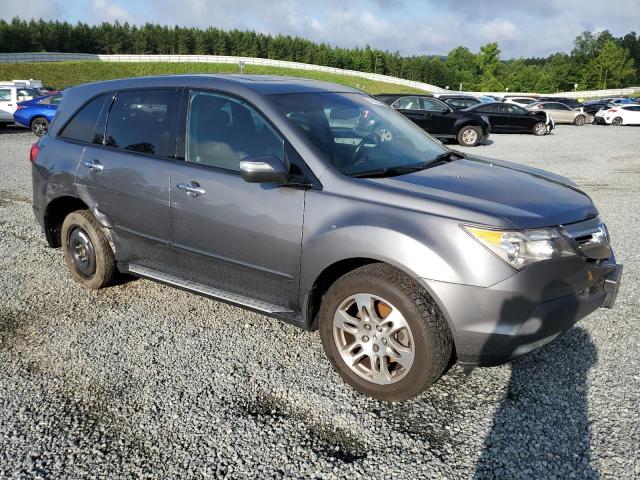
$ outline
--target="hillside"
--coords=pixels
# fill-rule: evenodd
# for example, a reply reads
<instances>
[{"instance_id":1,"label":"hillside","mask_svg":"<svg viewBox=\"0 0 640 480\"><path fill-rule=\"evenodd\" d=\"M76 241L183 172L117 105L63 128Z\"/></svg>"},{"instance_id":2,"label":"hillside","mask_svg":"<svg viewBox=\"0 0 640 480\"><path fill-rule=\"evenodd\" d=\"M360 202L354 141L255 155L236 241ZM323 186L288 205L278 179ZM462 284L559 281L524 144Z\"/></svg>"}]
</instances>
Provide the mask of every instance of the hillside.
<instances>
[{"instance_id":1,"label":"hillside","mask_svg":"<svg viewBox=\"0 0 640 480\"><path fill-rule=\"evenodd\" d=\"M143 63L77 62L52 62L49 63L0 64L0 80L23 79L40 79L45 85L61 88L88 82L120 78L167 74L206 73L239 73L238 65L228 64L194 63ZM405 86L369 80L364 78L321 72L274 67L247 65L244 69L245 74L283 75L308 78L336 83L360 89L372 94L391 92L405 93L424 92Z\"/></svg>"}]
</instances>

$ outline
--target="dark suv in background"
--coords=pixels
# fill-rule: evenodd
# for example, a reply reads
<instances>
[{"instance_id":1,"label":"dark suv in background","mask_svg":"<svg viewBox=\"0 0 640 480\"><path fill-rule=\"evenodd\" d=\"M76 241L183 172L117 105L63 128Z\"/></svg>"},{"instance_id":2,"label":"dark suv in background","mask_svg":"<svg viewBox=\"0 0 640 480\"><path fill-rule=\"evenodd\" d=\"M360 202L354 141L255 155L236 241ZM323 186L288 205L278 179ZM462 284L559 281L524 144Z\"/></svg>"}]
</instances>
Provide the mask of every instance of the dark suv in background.
<instances>
[{"instance_id":1,"label":"dark suv in background","mask_svg":"<svg viewBox=\"0 0 640 480\"><path fill-rule=\"evenodd\" d=\"M120 270L277 317L307 330L319 329L326 355L345 381L361 392L383 400L410 399L439 378L454 358L468 367L503 363L548 343L598 307L613 305L621 272L610 246L608 234L591 199L566 178L512 163L474 158L449 150L380 101L357 90L333 84L281 77L192 75L124 79L69 88L48 133L31 150L34 213L51 247L60 247L72 278L94 290L109 285Z\"/></svg>"},{"instance_id":2,"label":"dark suv in background","mask_svg":"<svg viewBox=\"0 0 640 480\"><path fill-rule=\"evenodd\" d=\"M449 139L457 141L462 146L475 146L490 136L491 127L488 118L473 112L457 111L444 102L430 95L400 94L382 94L375 96L400 112L427 132L438 139Z\"/></svg>"}]
</instances>

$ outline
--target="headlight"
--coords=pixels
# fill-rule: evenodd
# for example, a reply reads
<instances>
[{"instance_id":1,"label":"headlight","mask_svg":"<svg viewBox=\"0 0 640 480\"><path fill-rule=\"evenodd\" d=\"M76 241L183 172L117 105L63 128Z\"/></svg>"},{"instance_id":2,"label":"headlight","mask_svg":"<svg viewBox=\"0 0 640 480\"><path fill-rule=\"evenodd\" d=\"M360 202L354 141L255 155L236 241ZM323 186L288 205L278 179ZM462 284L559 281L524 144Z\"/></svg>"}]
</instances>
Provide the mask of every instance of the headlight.
<instances>
[{"instance_id":1,"label":"headlight","mask_svg":"<svg viewBox=\"0 0 640 480\"><path fill-rule=\"evenodd\" d=\"M512 231L503 231L491 230L468 226L462 227L473 237L514 268L521 269L533 263L546 260L576 255L576 251L566 238L560 234L559 230L552 228Z\"/></svg>"}]
</instances>

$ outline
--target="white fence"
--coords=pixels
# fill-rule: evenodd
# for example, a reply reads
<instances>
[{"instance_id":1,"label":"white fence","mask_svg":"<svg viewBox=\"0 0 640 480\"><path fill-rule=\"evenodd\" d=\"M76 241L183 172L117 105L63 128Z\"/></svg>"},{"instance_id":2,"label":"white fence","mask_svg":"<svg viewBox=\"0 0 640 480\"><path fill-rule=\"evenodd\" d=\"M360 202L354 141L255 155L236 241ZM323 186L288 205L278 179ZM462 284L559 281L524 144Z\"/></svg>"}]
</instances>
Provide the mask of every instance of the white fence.
<instances>
[{"instance_id":1,"label":"white fence","mask_svg":"<svg viewBox=\"0 0 640 480\"><path fill-rule=\"evenodd\" d=\"M357 77L411 87L421 90L437 93L444 93L449 91L435 85L384 75L296 62L259 58L230 56L202 55L113 55L71 53L30 53L0 54L0 63L23 63L46 62L79 61L126 62L152 62L237 64L242 61L246 65L258 65L324 72ZM640 87L635 87L620 89L577 91L564 92L553 94L545 94L545 96L559 96L573 98L611 97L630 95L640 91ZM513 95L540 95L532 92L463 92L451 91L451 93L466 93L476 95L486 94L502 96L507 93Z\"/></svg>"},{"instance_id":2,"label":"white fence","mask_svg":"<svg viewBox=\"0 0 640 480\"><path fill-rule=\"evenodd\" d=\"M444 92L445 90L434 85L379 74L340 69L331 67L295 62L260 58L229 56L203 55L113 55L91 54L61 53L18 53L14 54L0 54L0 63L22 63L45 62L80 61L127 62L157 62L237 64L242 61L246 65L257 65L324 72L357 77L383 82L406 86L430 92Z\"/></svg>"}]
</instances>

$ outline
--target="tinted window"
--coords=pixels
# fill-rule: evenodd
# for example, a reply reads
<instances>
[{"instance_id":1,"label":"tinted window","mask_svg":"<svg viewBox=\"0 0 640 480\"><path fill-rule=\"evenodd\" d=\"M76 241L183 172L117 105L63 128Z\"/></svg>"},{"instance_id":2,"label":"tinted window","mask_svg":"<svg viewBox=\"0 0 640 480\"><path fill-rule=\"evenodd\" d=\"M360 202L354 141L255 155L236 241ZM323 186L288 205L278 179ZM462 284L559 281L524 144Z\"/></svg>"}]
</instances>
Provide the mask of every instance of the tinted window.
<instances>
[{"instance_id":1,"label":"tinted window","mask_svg":"<svg viewBox=\"0 0 640 480\"><path fill-rule=\"evenodd\" d=\"M492 110L492 105L485 105L487 106L480 107L475 109L474 111L480 113L490 113L494 110Z\"/></svg>"},{"instance_id":2,"label":"tinted window","mask_svg":"<svg viewBox=\"0 0 640 480\"><path fill-rule=\"evenodd\" d=\"M513 104L507 104L505 105L509 113L514 114L525 114L526 112L523 108Z\"/></svg>"},{"instance_id":3,"label":"tinted window","mask_svg":"<svg viewBox=\"0 0 640 480\"><path fill-rule=\"evenodd\" d=\"M245 103L233 98L211 93L194 91L190 93L187 127L187 161L219 167L235 171L239 171L239 162L246 157L261 155L274 155L282 160L284 159L284 142L257 112Z\"/></svg>"},{"instance_id":4,"label":"tinted window","mask_svg":"<svg viewBox=\"0 0 640 480\"><path fill-rule=\"evenodd\" d=\"M420 109L419 97L415 96L409 96L407 97L403 97L395 101L392 106L398 109L413 109L415 110Z\"/></svg>"},{"instance_id":5,"label":"tinted window","mask_svg":"<svg viewBox=\"0 0 640 480\"><path fill-rule=\"evenodd\" d=\"M109 113L106 135L106 146L162 157L174 157L178 102L178 90L165 90L147 90L119 92L116 97Z\"/></svg>"},{"instance_id":6,"label":"tinted window","mask_svg":"<svg viewBox=\"0 0 640 480\"><path fill-rule=\"evenodd\" d=\"M87 143L98 142L103 137L95 138L96 130L96 124L98 120L107 95L103 94L95 98L89 102L76 113L68 124L64 128L60 134L61 137Z\"/></svg>"},{"instance_id":7,"label":"tinted window","mask_svg":"<svg viewBox=\"0 0 640 480\"><path fill-rule=\"evenodd\" d=\"M507 108L506 104L499 103L495 103L495 104L490 105L490 112L493 113L501 114L503 113L507 113Z\"/></svg>"},{"instance_id":8,"label":"tinted window","mask_svg":"<svg viewBox=\"0 0 640 480\"><path fill-rule=\"evenodd\" d=\"M447 111L448 107L443 103L436 99L423 97L422 100L424 104L424 109L428 111Z\"/></svg>"}]
</instances>

